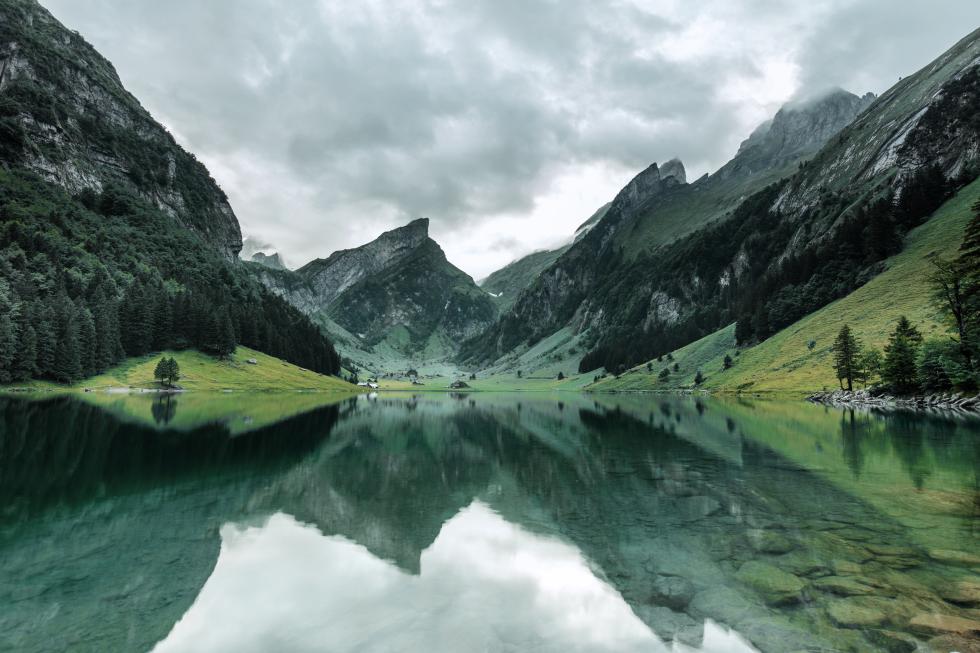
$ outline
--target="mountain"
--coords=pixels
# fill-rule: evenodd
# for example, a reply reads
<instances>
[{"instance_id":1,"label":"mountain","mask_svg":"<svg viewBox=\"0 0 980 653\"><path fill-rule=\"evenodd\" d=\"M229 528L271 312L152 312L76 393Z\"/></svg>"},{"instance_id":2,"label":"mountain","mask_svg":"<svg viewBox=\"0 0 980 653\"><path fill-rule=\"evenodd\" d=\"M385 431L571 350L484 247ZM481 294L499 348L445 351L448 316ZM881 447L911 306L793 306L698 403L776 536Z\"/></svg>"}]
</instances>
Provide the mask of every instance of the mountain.
<instances>
[{"instance_id":1,"label":"mountain","mask_svg":"<svg viewBox=\"0 0 980 653\"><path fill-rule=\"evenodd\" d=\"M492 273L480 283L480 287L491 295L500 311L505 311L511 307L523 289L530 285L543 270L551 266L570 246L567 245L555 250L544 250L531 253L519 259Z\"/></svg>"},{"instance_id":2,"label":"mountain","mask_svg":"<svg viewBox=\"0 0 980 653\"><path fill-rule=\"evenodd\" d=\"M836 90L808 101L789 104L744 142L735 157L716 173L691 183L667 176L655 165L640 173L617 195L604 218L539 276L487 334L464 344L460 355L465 362L485 364L528 347L564 329L576 334L581 369L617 369L656 357L737 321L736 337L740 343L758 341L859 286L881 270L879 263L899 249L905 232L920 223L955 188L975 177L978 152L980 29L918 73L902 80L880 98L862 97Z\"/></svg>"},{"instance_id":3,"label":"mountain","mask_svg":"<svg viewBox=\"0 0 980 653\"><path fill-rule=\"evenodd\" d=\"M532 284L540 273L549 267L570 248L571 243L552 250L543 250L534 252L512 262L487 276L479 285L491 295L500 311L506 311L512 306L521 292ZM601 207L576 229L572 243L576 242L587 234L605 215L611 204L607 203ZM684 171L681 163L676 160L672 175L680 175L683 180Z\"/></svg>"},{"instance_id":4,"label":"mountain","mask_svg":"<svg viewBox=\"0 0 980 653\"><path fill-rule=\"evenodd\" d=\"M0 0L0 384L40 379L71 383L106 370L125 359L168 350L196 349L226 359L241 344L318 372L335 375L341 364L333 346L307 317L257 283L236 256L242 245L240 227L226 197L200 162L181 148L123 87L111 64L79 36L62 25L33 0Z\"/></svg>"},{"instance_id":5,"label":"mountain","mask_svg":"<svg viewBox=\"0 0 980 653\"><path fill-rule=\"evenodd\" d=\"M250 259L251 261L270 268L279 270L286 269L284 264L282 262L278 253L267 254L260 252L255 252Z\"/></svg>"},{"instance_id":6,"label":"mountain","mask_svg":"<svg viewBox=\"0 0 980 653\"><path fill-rule=\"evenodd\" d=\"M118 186L146 201L201 237L225 257L233 258L242 247L241 229L226 197L205 168L193 155L185 151L123 86L113 66L78 34L65 28L34 0L4 0L0 5L0 154L7 163L24 168L76 195L85 190L99 192L109 186Z\"/></svg>"},{"instance_id":7,"label":"mountain","mask_svg":"<svg viewBox=\"0 0 980 653\"><path fill-rule=\"evenodd\" d=\"M451 264L440 247L428 234L429 219L418 219L402 227L383 233L375 240L357 248L335 252L325 259L317 259L295 271L262 269L253 271L266 286L315 319L336 336L342 351L359 356L380 347L404 357L419 355L429 360L441 359L456 351L459 342L484 332L498 315L492 298L475 284L472 278Z\"/></svg>"}]
</instances>

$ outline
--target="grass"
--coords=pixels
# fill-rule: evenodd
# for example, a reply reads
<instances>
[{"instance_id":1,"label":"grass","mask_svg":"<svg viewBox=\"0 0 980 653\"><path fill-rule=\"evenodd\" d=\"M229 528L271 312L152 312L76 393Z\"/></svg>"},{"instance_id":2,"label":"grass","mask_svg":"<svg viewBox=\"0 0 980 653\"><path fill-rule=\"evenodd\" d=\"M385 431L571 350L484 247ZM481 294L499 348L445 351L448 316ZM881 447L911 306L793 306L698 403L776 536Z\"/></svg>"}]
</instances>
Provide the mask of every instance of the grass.
<instances>
[{"instance_id":1,"label":"grass","mask_svg":"<svg viewBox=\"0 0 980 653\"><path fill-rule=\"evenodd\" d=\"M673 376L666 382L658 381L657 375L665 363L653 362L653 372L648 372L644 363L617 378L610 377L590 386L589 390L604 391L667 390L692 386L695 371L700 368L706 377L703 389L724 392L754 392L784 394L801 394L838 386L831 364L832 343L842 325L848 324L864 345L883 348L898 318L904 314L927 337L945 335L948 331L939 309L933 302L928 279L931 269L930 258L936 255L952 257L958 248L971 215L970 206L980 195L980 179L963 189L940 208L929 221L909 233L903 251L887 261L885 271L857 290L807 316L756 346L743 349L735 356L733 324L672 353L682 369L680 376ZM733 356L734 364L730 370L721 370L725 353ZM812 350L807 346L811 340L816 343Z\"/></svg>"},{"instance_id":2,"label":"grass","mask_svg":"<svg viewBox=\"0 0 980 653\"><path fill-rule=\"evenodd\" d=\"M161 386L154 378L153 373L157 363L163 355L177 359L181 376L177 384L185 390L198 391L295 391L300 390L349 394L357 391L355 387L337 378L316 373L240 345L229 359L218 359L194 350L168 351L128 359L104 373L70 385L64 385L36 380L18 387L39 390L102 390L125 389L157 389ZM247 363L248 359L254 359L256 364Z\"/></svg>"}]
</instances>

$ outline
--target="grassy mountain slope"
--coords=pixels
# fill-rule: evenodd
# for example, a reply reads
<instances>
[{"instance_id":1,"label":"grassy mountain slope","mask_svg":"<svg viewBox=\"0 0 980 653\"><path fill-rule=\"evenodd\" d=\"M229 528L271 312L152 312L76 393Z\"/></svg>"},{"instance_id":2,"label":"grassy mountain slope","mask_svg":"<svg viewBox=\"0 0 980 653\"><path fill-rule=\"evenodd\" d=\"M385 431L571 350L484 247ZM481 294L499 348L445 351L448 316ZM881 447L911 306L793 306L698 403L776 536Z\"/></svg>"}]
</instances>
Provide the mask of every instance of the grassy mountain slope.
<instances>
[{"instance_id":1,"label":"grassy mountain slope","mask_svg":"<svg viewBox=\"0 0 980 653\"><path fill-rule=\"evenodd\" d=\"M36 381L14 386L43 390L64 390L156 389L160 387L153 375L156 364L162 356L173 357L179 364L181 377L177 384L186 390L201 391L235 390L240 391L290 391L303 390L349 394L357 391L356 387L335 377L320 374L240 345L228 359L219 359L193 350L165 351L127 359L99 375L68 385ZM248 363L248 359L255 359L255 364Z\"/></svg>"},{"instance_id":2,"label":"grassy mountain slope","mask_svg":"<svg viewBox=\"0 0 980 653\"><path fill-rule=\"evenodd\" d=\"M946 333L939 312L932 301L928 281L932 255L951 256L962 242L964 228L971 217L970 206L980 195L980 179L964 188L938 210L930 220L908 234L904 251L887 260L885 271L852 293L807 316L759 344L736 353L733 324L672 353L681 370L665 381L658 380L658 374L669 362L652 361L652 373L644 365L636 366L618 378L608 377L590 386L590 390L607 391L661 390L692 387L694 375L699 368L707 378L703 388L722 391L805 393L838 386L831 365L831 349L834 338L842 325L847 323L864 344L882 348L898 317L905 314L927 337ZM725 354L733 356L734 364L730 370L722 370ZM811 351L807 345L812 339L816 344Z\"/></svg>"},{"instance_id":3,"label":"grassy mountain slope","mask_svg":"<svg viewBox=\"0 0 980 653\"><path fill-rule=\"evenodd\" d=\"M491 274L480 283L480 287L491 294L495 303L500 311L505 311L511 307L522 290L531 284L541 271L553 264L569 247L565 246L559 249L534 252L511 263Z\"/></svg>"}]
</instances>

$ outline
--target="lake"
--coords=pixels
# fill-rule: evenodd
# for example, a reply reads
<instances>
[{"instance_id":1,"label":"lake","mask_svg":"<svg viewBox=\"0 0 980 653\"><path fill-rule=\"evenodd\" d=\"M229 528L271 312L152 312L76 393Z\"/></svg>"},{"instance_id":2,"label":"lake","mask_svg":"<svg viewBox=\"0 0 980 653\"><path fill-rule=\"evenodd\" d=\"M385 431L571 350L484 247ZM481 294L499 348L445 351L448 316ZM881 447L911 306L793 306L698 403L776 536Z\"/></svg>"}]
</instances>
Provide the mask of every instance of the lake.
<instances>
[{"instance_id":1,"label":"lake","mask_svg":"<svg viewBox=\"0 0 980 653\"><path fill-rule=\"evenodd\" d=\"M938 414L866 413L788 402L640 395L433 393L361 396L333 404L314 394L137 396L92 394L78 397L0 398L0 649L20 651L707 651L891 651L976 649L980 630L980 420Z\"/></svg>"}]
</instances>

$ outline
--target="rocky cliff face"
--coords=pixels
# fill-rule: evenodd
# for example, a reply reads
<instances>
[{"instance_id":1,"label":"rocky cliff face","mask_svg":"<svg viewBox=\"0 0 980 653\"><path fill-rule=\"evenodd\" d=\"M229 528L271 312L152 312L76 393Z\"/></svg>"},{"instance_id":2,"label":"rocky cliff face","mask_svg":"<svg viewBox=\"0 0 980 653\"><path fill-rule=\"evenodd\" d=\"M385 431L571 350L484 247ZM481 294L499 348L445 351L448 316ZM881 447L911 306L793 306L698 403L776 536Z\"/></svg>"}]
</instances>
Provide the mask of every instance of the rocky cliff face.
<instances>
[{"instance_id":1,"label":"rocky cliff face","mask_svg":"<svg viewBox=\"0 0 980 653\"><path fill-rule=\"evenodd\" d=\"M295 271L262 269L255 272L266 286L327 326L337 325L347 333L337 335L340 348L367 350L384 343L407 357L424 351L434 359L454 353L461 340L478 335L490 326L496 317L496 309L491 297L477 286L470 277L448 262L439 245L428 236L428 219L421 219L385 233L364 246L336 252L326 259L318 259Z\"/></svg>"},{"instance_id":2,"label":"rocky cliff face","mask_svg":"<svg viewBox=\"0 0 980 653\"><path fill-rule=\"evenodd\" d=\"M297 271L312 287L322 308L326 308L334 299L360 281L396 264L410 255L420 246L428 240L428 219L423 218L414 221L405 226L384 233L375 240L363 246L353 249L335 252L326 259L317 259Z\"/></svg>"},{"instance_id":3,"label":"rocky cliff face","mask_svg":"<svg viewBox=\"0 0 980 653\"><path fill-rule=\"evenodd\" d=\"M782 107L773 118L760 125L741 145L736 156L716 173L721 178L737 177L775 169L815 153L836 134L848 125L875 100L875 95L868 93L861 97L840 89L836 89L804 101L790 103Z\"/></svg>"},{"instance_id":4,"label":"rocky cliff face","mask_svg":"<svg viewBox=\"0 0 980 653\"><path fill-rule=\"evenodd\" d=\"M65 28L34 0L5 0L0 3L0 160L8 164L24 167L76 194L87 189L100 193L108 184L124 187L148 200L186 227L200 234L209 244L231 259L242 247L240 227L226 197L201 163L177 144L169 133L125 90L113 66L78 34Z\"/></svg>"}]
</instances>

